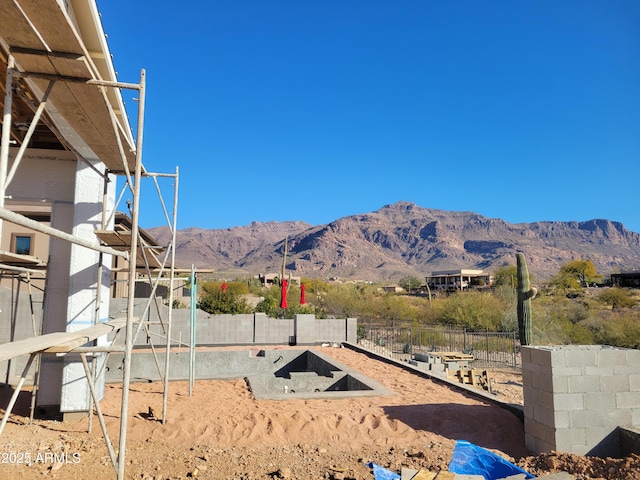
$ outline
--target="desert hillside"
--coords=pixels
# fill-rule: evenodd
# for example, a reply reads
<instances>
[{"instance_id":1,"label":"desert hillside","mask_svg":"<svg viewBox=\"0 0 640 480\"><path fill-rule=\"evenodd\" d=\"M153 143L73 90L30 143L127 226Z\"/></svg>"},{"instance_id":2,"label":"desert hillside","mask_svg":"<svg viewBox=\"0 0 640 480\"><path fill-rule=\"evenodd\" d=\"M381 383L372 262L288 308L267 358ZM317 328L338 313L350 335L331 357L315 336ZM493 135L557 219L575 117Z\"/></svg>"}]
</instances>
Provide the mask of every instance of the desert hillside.
<instances>
[{"instance_id":1,"label":"desert hillside","mask_svg":"<svg viewBox=\"0 0 640 480\"><path fill-rule=\"evenodd\" d=\"M596 266L599 273L608 274L640 267L640 234L627 230L621 223L603 219L596 219L580 222L542 222L511 224L500 219L490 218L471 212L456 212L423 208L412 203L398 202L372 212L340 218L325 225L313 226L303 222L254 222L249 225L226 229L204 229L193 227L177 232L177 266L188 268L192 264L199 268L210 268L222 271L252 274L280 271L284 252L284 240L288 237L287 269L295 275L324 278L333 277L380 281L393 281L409 275L421 277L435 270L462 268L492 270L506 263L515 264L515 255L519 250L525 252L530 271L541 280L556 273L562 264L575 259L590 259ZM170 240L167 228L147 229L164 245Z\"/></svg>"}]
</instances>

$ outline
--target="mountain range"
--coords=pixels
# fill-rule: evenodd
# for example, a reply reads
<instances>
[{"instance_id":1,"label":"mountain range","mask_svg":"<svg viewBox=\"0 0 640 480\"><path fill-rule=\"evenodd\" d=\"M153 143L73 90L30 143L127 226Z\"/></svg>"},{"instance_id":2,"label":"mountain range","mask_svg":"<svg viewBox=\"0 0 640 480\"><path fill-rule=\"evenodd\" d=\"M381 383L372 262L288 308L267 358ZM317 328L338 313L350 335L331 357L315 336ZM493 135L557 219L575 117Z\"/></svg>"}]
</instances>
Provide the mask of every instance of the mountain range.
<instances>
[{"instance_id":1,"label":"mountain range","mask_svg":"<svg viewBox=\"0 0 640 480\"><path fill-rule=\"evenodd\" d=\"M408 202L397 202L373 212L343 217L325 225L315 226L299 221L253 223L228 229L205 229L192 227L176 232L176 267L213 269L229 277L281 271L287 241L286 270L293 275L302 277L353 279L375 281L395 281L407 276L423 277L433 271L457 269L481 269L489 271L505 264L514 264L517 251L524 251L530 272L539 280L550 278L569 260L590 259L602 275L640 268L640 234L627 230L621 223L603 219L583 221L519 223L515 224L469 212L457 212L424 208ZM167 227L146 229L161 244L169 244L170 233Z\"/></svg>"}]
</instances>

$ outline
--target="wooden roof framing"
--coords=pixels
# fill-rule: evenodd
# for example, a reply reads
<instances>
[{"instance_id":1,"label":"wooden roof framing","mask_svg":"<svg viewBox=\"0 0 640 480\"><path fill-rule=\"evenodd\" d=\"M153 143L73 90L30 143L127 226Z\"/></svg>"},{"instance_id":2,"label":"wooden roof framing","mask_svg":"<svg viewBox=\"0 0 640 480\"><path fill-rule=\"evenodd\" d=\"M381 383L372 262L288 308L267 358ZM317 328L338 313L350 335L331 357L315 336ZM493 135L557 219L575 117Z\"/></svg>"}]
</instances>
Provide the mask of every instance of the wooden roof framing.
<instances>
[{"instance_id":1,"label":"wooden roof framing","mask_svg":"<svg viewBox=\"0 0 640 480\"><path fill-rule=\"evenodd\" d=\"M108 246L117 250L125 251L129 251L131 247L132 235L132 231L117 227L115 230L97 230L94 232L104 246ZM140 243L137 250L137 254L136 267L143 268L148 264L149 268L161 268L162 264L157 256L163 247L150 245L143 239Z\"/></svg>"},{"instance_id":2,"label":"wooden roof framing","mask_svg":"<svg viewBox=\"0 0 640 480\"><path fill-rule=\"evenodd\" d=\"M131 219L125 214L121 212L116 212L115 224L113 230L102 230L98 229L93 231L103 245L122 251L129 251L131 247L132 237L132 226ZM136 265L137 268L146 268L157 269L162 267L162 263L157 256L167 247L157 245L156 239L147 233L144 229L138 228L139 236Z\"/></svg>"},{"instance_id":3,"label":"wooden roof framing","mask_svg":"<svg viewBox=\"0 0 640 480\"><path fill-rule=\"evenodd\" d=\"M15 59L19 81L37 105L50 82L45 76L56 76L57 80L50 94L45 111L46 115L67 143L85 158L103 161L109 170L118 173L126 171L118 143L122 144L128 168L133 171L135 164L135 147L119 90L96 86L92 81L116 82L116 78L104 78L112 69L95 66L101 56L106 57L99 61L111 65L108 51L90 53L70 14L81 16L82 12L66 11L62 2L34 0L0 0L0 42ZM111 110L116 116L116 129L112 123ZM79 10L83 2L77 2ZM5 57L3 69L7 68ZM75 2L65 2L72 6Z\"/></svg>"}]
</instances>

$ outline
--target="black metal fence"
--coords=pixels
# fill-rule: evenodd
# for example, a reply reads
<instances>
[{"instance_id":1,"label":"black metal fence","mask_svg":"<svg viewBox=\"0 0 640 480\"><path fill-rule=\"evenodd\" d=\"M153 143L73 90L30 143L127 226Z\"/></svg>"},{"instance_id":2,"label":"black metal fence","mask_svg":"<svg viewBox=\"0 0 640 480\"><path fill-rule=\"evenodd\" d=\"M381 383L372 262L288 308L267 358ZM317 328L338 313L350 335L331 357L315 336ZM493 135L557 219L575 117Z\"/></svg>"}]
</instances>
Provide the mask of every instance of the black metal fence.
<instances>
[{"instance_id":1,"label":"black metal fence","mask_svg":"<svg viewBox=\"0 0 640 480\"><path fill-rule=\"evenodd\" d=\"M358 329L358 342L362 347L374 352L397 360L409 361L415 353L444 352L459 352L473 355L474 359L472 363L473 368L521 368L520 353L520 345L516 332L480 332L457 328L441 327L417 327L413 326L387 327L374 326L360 323Z\"/></svg>"}]
</instances>

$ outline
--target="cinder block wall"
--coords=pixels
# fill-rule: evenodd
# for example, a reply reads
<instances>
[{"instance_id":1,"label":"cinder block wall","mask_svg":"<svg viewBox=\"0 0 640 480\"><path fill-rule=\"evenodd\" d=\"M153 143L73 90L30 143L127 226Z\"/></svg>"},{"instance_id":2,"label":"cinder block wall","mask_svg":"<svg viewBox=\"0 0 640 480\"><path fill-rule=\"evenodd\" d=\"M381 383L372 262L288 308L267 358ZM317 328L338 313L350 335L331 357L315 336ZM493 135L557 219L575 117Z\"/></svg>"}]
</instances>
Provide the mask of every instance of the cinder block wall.
<instances>
[{"instance_id":1,"label":"cinder block wall","mask_svg":"<svg viewBox=\"0 0 640 480\"><path fill-rule=\"evenodd\" d=\"M203 345L287 344L293 341L300 345L328 342L346 342L357 343L357 318L340 319L318 319L313 315L296 315L296 319L282 319L272 318L263 313L236 315L212 315L200 310L196 310L196 344ZM172 314L172 338L187 345L190 337L190 311L186 309L173 309ZM152 323L149 327L154 344L163 343L164 328L156 322L159 320L155 306L145 314L146 299L138 299L134 308L134 315L145 318ZM124 317L126 310L126 299L111 299L111 318ZM148 339L143 331L136 340L136 347L148 346ZM164 320L168 319L168 306L159 304ZM120 334L118 343L123 343L124 335Z\"/></svg>"},{"instance_id":2,"label":"cinder block wall","mask_svg":"<svg viewBox=\"0 0 640 480\"><path fill-rule=\"evenodd\" d=\"M544 453L553 450L581 455L608 456L618 456L620 452L617 427L640 427L640 350L619 348L600 345L586 346L522 347L522 367L524 392L525 438L527 447L534 453Z\"/></svg>"},{"instance_id":3,"label":"cinder block wall","mask_svg":"<svg viewBox=\"0 0 640 480\"><path fill-rule=\"evenodd\" d=\"M34 336L34 331L31 319L31 305L26 285L20 285L22 295L17 295L8 288L0 287L0 311L3 315L3 320L0 324L0 344L20 340ZM16 384L30 356L26 355L9 360L0 362L0 383ZM33 299L34 317L36 328L36 333L39 334L42 322L42 310L43 294L35 288L31 295ZM31 367L27 380L32 381L35 368Z\"/></svg>"}]
</instances>

